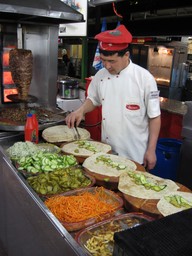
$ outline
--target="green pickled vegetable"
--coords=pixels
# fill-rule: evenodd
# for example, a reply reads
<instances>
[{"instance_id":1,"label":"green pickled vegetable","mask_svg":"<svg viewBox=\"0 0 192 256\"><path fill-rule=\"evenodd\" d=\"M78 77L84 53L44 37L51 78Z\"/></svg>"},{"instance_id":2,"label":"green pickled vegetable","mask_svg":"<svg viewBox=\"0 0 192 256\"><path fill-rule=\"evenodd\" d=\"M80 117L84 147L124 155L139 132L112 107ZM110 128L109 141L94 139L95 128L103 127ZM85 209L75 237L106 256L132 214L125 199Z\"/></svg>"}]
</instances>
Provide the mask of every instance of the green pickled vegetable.
<instances>
[{"instance_id":1,"label":"green pickled vegetable","mask_svg":"<svg viewBox=\"0 0 192 256\"><path fill-rule=\"evenodd\" d=\"M132 171L129 171L128 173L129 177L133 180L135 184L144 186L145 189L149 190L153 190L157 192L161 191L167 187L167 185L165 184L152 183L152 182L147 180L147 177L143 174L139 174Z\"/></svg>"},{"instance_id":2,"label":"green pickled vegetable","mask_svg":"<svg viewBox=\"0 0 192 256\"><path fill-rule=\"evenodd\" d=\"M101 155L96 158L96 163L99 162L101 162L107 166L109 166L117 170L122 170L126 169L127 166L113 161L110 159L110 155L109 157L104 155Z\"/></svg>"},{"instance_id":3,"label":"green pickled vegetable","mask_svg":"<svg viewBox=\"0 0 192 256\"><path fill-rule=\"evenodd\" d=\"M79 148L83 148L87 150L91 151L95 153L99 151L95 148L97 147L95 147L90 143L92 142L81 140L75 142ZM75 153L79 153L79 152L78 148L74 150Z\"/></svg>"},{"instance_id":4,"label":"green pickled vegetable","mask_svg":"<svg viewBox=\"0 0 192 256\"><path fill-rule=\"evenodd\" d=\"M82 169L78 167L77 168L73 167L68 167L68 168L40 174L36 176L32 176L28 178L27 177L27 181L32 188L38 193L44 195L53 195L59 193L65 192L73 189L85 187L91 185L91 180L84 174Z\"/></svg>"},{"instance_id":5,"label":"green pickled vegetable","mask_svg":"<svg viewBox=\"0 0 192 256\"><path fill-rule=\"evenodd\" d=\"M174 195L172 196L165 196L165 199L171 204L178 208L184 207L184 208L188 209L192 207L192 202L190 202L183 197L179 195Z\"/></svg>"}]
</instances>

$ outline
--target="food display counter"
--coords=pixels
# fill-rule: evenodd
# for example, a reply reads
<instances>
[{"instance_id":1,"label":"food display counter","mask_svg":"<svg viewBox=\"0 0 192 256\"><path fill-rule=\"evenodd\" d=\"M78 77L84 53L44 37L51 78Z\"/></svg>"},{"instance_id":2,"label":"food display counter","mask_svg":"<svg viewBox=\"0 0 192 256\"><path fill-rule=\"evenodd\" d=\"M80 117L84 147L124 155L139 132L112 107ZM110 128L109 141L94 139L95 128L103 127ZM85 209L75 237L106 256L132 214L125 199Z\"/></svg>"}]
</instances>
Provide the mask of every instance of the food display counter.
<instances>
[{"instance_id":1,"label":"food display counter","mask_svg":"<svg viewBox=\"0 0 192 256\"><path fill-rule=\"evenodd\" d=\"M76 235L79 233L72 231L73 232L68 231L46 206L42 199L34 191L20 171L14 167L13 163L8 155L6 149L13 145L15 142L23 140L23 134L19 134L9 140L1 140L0 153L0 161L1 165L0 178L0 193L2 196L0 202L0 240L4 247L7 255L17 256L18 255L23 256L27 255L32 256L40 256L44 255L48 256L77 255L87 255L80 244L76 242ZM116 217L123 213L132 212L139 212L143 217L143 213L150 218L158 219L163 217L158 210L155 203L151 204L151 200L141 200L131 196L129 199L130 205L126 204L115 213ZM190 192L190 190L178 183L179 190ZM136 163L136 170L145 171L144 167ZM117 197L122 196L121 189L117 193Z\"/></svg>"},{"instance_id":2,"label":"food display counter","mask_svg":"<svg viewBox=\"0 0 192 256\"><path fill-rule=\"evenodd\" d=\"M14 167L6 154L4 149L8 146L7 143L0 143L4 146L0 148L0 161L1 165L0 178L0 192L1 196L0 205L0 240L8 255L33 256L40 256L44 255L48 256L77 255L85 255L81 248L56 218L47 209L42 201L27 184L23 177Z\"/></svg>"}]
</instances>

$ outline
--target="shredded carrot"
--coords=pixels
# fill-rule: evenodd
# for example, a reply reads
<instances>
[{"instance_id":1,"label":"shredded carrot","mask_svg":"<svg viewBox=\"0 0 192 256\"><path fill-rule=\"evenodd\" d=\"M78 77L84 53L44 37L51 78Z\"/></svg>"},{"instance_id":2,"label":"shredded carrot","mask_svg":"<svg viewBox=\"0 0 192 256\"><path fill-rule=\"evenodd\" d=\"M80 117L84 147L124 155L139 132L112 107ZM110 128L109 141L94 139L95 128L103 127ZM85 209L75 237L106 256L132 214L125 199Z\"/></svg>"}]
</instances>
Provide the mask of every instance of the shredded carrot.
<instances>
[{"instance_id":1,"label":"shredded carrot","mask_svg":"<svg viewBox=\"0 0 192 256\"><path fill-rule=\"evenodd\" d=\"M49 198L45 201L45 204L56 217L62 222L66 222L70 223L79 222L93 217L97 218L101 218L101 215L113 212L120 204L111 196L104 191L103 186L95 189L94 193L87 191L76 195L72 195L68 196L60 195Z\"/></svg>"}]
</instances>

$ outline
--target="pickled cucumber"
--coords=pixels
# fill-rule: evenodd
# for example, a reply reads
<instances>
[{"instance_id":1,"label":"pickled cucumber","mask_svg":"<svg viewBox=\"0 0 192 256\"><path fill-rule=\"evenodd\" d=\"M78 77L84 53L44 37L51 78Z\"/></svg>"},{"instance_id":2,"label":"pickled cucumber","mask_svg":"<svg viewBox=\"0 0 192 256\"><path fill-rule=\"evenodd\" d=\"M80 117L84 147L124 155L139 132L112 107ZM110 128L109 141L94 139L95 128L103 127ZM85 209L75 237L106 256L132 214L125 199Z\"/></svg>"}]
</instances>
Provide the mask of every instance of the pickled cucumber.
<instances>
[{"instance_id":1,"label":"pickled cucumber","mask_svg":"<svg viewBox=\"0 0 192 256\"><path fill-rule=\"evenodd\" d=\"M59 193L65 192L73 189L85 187L90 185L91 184L91 180L84 174L82 169L78 167L76 168L69 168L71 167L63 169L57 170L55 170L47 173L43 173L36 176L29 177L28 176L27 181L32 188L39 194L46 195L53 195Z\"/></svg>"},{"instance_id":2,"label":"pickled cucumber","mask_svg":"<svg viewBox=\"0 0 192 256\"><path fill-rule=\"evenodd\" d=\"M178 208L184 207L184 208L188 209L192 207L192 202L187 201L186 199L179 195L174 195L172 196L165 196L165 199L171 204Z\"/></svg>"},{"instance_id":3,"label":"pickled cucumber","mask_svg":"<svg viewBox=\"0 0 192 256\"><path fill-rule=\"evenodd\" d=\"M144 186L146 190L153 190L157 192L158 192L166 188L167 186L166 184L162 184L154 183L150 181L148 181L146 176L143 174L139 174L132 172L134 171L129 171L128 174L131 179L133 179L133 180L135 184Z\"/></svg>"}]
</instances>

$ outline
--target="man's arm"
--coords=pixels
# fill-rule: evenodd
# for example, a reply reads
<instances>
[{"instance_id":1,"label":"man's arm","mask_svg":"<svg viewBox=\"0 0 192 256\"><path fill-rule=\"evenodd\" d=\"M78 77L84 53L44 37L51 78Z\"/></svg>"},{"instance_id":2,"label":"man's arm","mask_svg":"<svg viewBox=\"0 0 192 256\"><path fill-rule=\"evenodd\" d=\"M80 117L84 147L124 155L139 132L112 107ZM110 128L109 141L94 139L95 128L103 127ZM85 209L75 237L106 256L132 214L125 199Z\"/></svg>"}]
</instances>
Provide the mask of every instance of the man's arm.
<instances>
[{"instance_id":1,"label":"man's arm","mask_svg":"<svg viewBox=\"0 0 192 256\"><path fill-rule=\"evenodd\" d=\"M144 156L144 166L149 170L154 168L156 164L157 159L156 156L156 147L159 134L161 125L161 116L159 116L155 118L151 118L149 121L149 140L147 149Z\"/></svg>"}]
</instances>

